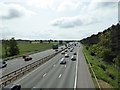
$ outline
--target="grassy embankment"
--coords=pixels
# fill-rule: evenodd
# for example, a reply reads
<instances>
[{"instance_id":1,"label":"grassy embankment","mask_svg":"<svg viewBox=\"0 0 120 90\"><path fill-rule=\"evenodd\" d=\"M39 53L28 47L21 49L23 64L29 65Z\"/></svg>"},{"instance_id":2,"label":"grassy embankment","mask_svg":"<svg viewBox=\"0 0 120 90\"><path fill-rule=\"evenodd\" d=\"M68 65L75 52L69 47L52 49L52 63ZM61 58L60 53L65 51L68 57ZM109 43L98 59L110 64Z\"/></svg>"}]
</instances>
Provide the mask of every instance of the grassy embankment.
<instances>
[{"instance_id":1,"label":"grassy embankment","mask_svg":"<svg viewBox=\"0 0 120 90\"><path fill-rule=\"evenodd\" d=\"M109 64L103 61L99 58L94 57L90 55L89 51L84 47L83 50L85 56L86 56L90 63L94 72L95 72L95 74L102 89L103 88L110 88L108 89L112 88L113 89L118 88L117 81L118 83L118 71L114 68L114 64ZM95 81L92 71L91 73L91 69L90 72L92 76L94 83Z\"/></svg>"},{"instance_id":2,"label":"grassy embankment","mask_svg":"<svg viewBox=\"0 0 120 90\"><path fill-rule=\"evenodd\" d=\"M53 44L57 43L55 42L50 42L52 43L45 42L43 43L18 43L18 47L20 52L20 54L16 56L12 56L14 57L17 57L23 55L24 54L28 54L32 53L39 52L49 49L51 49ZM2 46L2 55L4 58L5 53L4 46ZM5 58L4 59L10 58L11 60L12 57L11 58L9 57Z\"/></svg>"}]
</instances>

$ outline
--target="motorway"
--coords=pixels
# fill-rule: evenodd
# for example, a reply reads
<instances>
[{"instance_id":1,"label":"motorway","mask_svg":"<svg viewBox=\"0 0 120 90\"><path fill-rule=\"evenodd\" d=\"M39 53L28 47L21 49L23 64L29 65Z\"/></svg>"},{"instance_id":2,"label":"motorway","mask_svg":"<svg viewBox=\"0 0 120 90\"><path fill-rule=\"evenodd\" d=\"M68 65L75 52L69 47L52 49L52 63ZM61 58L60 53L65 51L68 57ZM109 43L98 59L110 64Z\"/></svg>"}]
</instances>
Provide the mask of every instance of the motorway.
<instances>
[{"instance_id":1,"label":"motorway","mask_svg":"<svg viewBox=\"0 0 120 90\"><path fill-rule=\"evenodd\" d=\"M88 67L86 61L82 52L82 47L81 44L79 48L79 46L74 48L74 50L75 51L71 52L70 51L66 52L68 53L70 57L68 58L66 58L67 63L65 65L61 65L60 63L60 59L65 56L60 53L47 62L42 65L29 73L21 78L12 83L16 84L20 84L22 87L23 88L30 88L28 89L35 88L67 88L65 89L69 88L73 89L78 88L85 88L89 90L89 88L92 88L94 90L94 86ZM73 52L78 52L77 53L76 58L78 60L72 62L71 57L73 54Z\"/></svg>"},{"instance_id":2,"label":"motorway","mask_svg":"<svg viewBox=\"0 0 120 90\"><path fill-rule=\"evenodd\" d=\"M9 73L22 67L34 62L40 59L52 54L56 52L52 49L50 49L45 51L44 51L33 54L32 54L28 56L32 57L32 60L28 61L23 61L25 60L21 57L10 60L6 61L7 63L7 67L1 69L2 75L0 76L3 76ZM62 45L62 47L63 47L63 46ZM59 49L60 51L60 48Z\"/></svg>"}]
</instances>

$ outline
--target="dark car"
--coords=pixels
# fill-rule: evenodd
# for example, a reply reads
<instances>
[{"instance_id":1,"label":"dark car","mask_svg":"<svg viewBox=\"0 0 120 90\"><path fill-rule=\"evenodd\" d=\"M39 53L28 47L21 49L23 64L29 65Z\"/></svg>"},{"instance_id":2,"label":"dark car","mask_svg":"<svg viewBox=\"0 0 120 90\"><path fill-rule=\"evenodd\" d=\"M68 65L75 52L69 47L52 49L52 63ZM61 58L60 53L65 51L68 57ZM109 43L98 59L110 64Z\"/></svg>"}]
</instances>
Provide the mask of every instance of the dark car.
<instances>
[{"instance_id":1,"label":"dark car","mask_svg":"<svg viewBox=\"0 0 120 90\"><path fill-rule=\"evenodd\" d=\"M59 49L55 49L56 53L58 50Z\"/></svg>"},{"instance_id":2,"label":"dark car","mask_svg":"<svg viewBox=\"0 0 120 90\"><path fill-rule=\"evenodd\" d=\"M66 52L68 52L67 48L65 51Z\"/></svg>"},{"instance_id":3,"label":"dark car","mask_svg":"<svg viewBox=\"0 0 120 90\"><path fill-rule=\"evenodd\" d=\"M6 86L1 90L21 90L21 85L17 84L10 84Z\"/></svg>"},{"instance_id":4,"label":"dark car","mask_svg":"<svg viewBox=\"0 0 120 90\"><path fill-rule=\"evenodd\" d=\"M66 64L66 62L65 58L63 58L60 60L60 64Z\"/></svg>"},{"instance_id":5,"label":"dark car","mask_svg":"<svg viewBox=\"0 0 120 90\"><path fill-rule=\"evenodd\" d=\"M32 60L32 57L28 56L23 56L23 59L26 61Z\"/></svg>"},{"instance_id":6,"label":"dark car","mask_svg":"<svg viewBox=\"0 0 120 90\"><path fill-rule=\"evenodd\" d=\"M76 51L75 53L74 51L73 55L77 55Z\"/></svg>"},{"instance_id":7,"label":"dark car","mask_svg":"<svg viewBox=\"0 0 120 90\"><path fill-rule=\"evenodd\" d=\"M4 60L0 60L0 68L3 68L7 66L7 64Z\"/></svg>"}]
</instances>

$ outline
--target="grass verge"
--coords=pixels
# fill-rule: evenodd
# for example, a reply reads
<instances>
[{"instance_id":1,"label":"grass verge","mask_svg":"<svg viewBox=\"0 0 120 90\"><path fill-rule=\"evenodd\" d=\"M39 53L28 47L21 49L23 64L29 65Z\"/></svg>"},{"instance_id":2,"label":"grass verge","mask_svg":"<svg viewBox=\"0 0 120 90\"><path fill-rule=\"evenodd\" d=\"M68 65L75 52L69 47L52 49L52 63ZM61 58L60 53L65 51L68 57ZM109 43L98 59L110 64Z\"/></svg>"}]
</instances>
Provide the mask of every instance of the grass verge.
<instances>
[{"instance_id":1,"label":"grass verge","mask_svg":"<svg viewBox=\"0 0 120 90\"><path fill-rule=\"evenodd\" d=\"M20 52L20 54L15 56L9 57L4 57L5 51L4 48L4 46L2 46L2 55L4 58L3 59L3 60L7 60L11 59L22 56L22 55L27 54L31 54L39 52L44 51L48 49L51 49L53 44L57 43L56 42L54 43L18 43L18 47Z\"/></svg>"},{"instance_id":2,"label":"grass verge","mask_svg":"<svg viewBox=\"0 0 120 90\"><path fill-rule=\"evenodd\" d=\"M94 71L99 83L101 87L101 88L105 88L114 89L112 88L117 89L118 89L118 83L117 85L118 81L118 70L115 69L113 63L112 65L105 62L98 58L91 56L88 50L84 47L83 50L83 54L84 52L85 58L86 56L89 61L92 67L93 71ZM90 69L90 71L91 75L93 79L93 82L95 82L93 74L91 71ZM107 84L104 84L105 83Z\"/></svg>"}]
</instances>

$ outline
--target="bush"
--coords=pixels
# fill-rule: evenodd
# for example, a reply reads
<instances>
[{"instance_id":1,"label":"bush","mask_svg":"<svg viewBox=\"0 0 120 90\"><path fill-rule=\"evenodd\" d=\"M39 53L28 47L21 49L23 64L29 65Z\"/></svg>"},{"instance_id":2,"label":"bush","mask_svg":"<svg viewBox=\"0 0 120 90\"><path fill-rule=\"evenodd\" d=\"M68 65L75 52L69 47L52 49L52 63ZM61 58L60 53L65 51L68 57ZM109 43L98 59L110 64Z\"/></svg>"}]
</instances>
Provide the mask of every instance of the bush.
<instances>
[{"instance_id":1,"label":"bush","mask_svg":"<svg viewBox=\"0 0 120 90\"><path fill-rule=\"evenodd\" d=\"M105 71L106 71L107 67L105 65L99 64L101 65L97 65Z\"/></svg>"},{"instance_id":2,"label":"bush","mask_svg":"<svg viewBox=\"0 0 120 90\"><path fill-rule=\"evenodd\" d=\"M95 53L94 52L90 52L91 55L94 56L95 56Z\"/></svg>"},{"instance_id":3,"label":"bush","mask_svg":"<svg viewBox=\"0 0 120 90\"><path fill-rule=\"evenodd\" d=\"M87 51L89 49L87 45L86 47Z\"/></svg>"},{"instance_id":4,"label":"bush","mask_svg":"<svg viewBox=\"0 0 120 90\"><path fill-rule=\"evenodd\" d=\"M106 72L106 73L111 79L115 80L115 76L109 72Z\"/></svg>"},{"instance_id":5,"label":"bush","mask_svg":"<svg viewBox=\"0 0 120 90\"><path fill-rule=\"evenodd\" d=\"M116 65L120 67L120 55L118 55L114 60Z\"/></svg>"}]
</instances>

